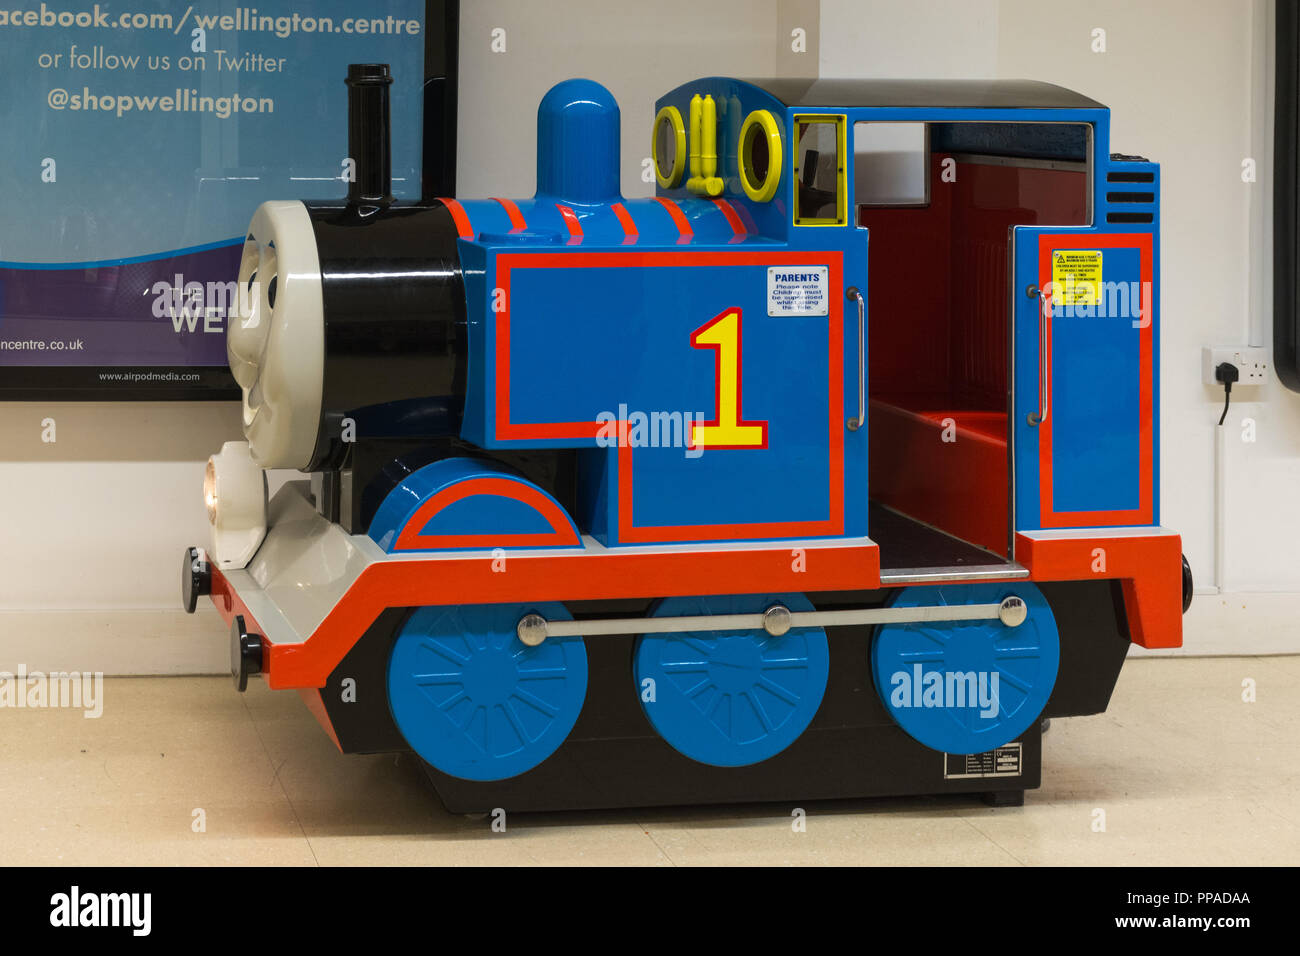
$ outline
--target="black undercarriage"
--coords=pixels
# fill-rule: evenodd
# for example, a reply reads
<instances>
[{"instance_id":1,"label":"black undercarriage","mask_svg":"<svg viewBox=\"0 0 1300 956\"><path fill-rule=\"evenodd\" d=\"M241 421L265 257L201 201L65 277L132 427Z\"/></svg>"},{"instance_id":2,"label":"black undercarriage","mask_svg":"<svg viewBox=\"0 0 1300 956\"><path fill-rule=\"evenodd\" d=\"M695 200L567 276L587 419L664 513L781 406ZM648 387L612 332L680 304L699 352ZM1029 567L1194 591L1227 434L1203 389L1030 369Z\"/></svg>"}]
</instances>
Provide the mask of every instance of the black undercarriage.
<instances>
[{"instance_id":1,"label":"black undercarriage","mask_svg":"<svg viewBox=\"0 0 1300 956\"><path fill-rule=\"evenodd\" d=\"M883 796L965 793L979 794L996 804L1017 804L1040 783L1041 741L1038 725L991 755L945 755L917 743L893 722L877 695L869 672L870 627L828 628L831 670L825 696L814 721L795 743L770 760L740 768L706 766L678 753L652 729L642 712L632 674L633 635L587 639L589 682L583 711L566 742L541 765L514 778L492 782L463 781L424 765L431 783L448 811L464 812L569 810L695 804L808 801ZM1041 583L1060 631L1060 674L1042 717L1096 714L1105 710L1130 643L1118 582ZM377 619L330 676L320 695L344 752L409 751L391 716L387 702L386 671L391 645L411 610L390 608ZM650 600L569 603L574 618L645 614ZM809 594L818 609L884 604L890 590ZM355 680L355 701L345 703L343 680Z\"/></svg>"}]
</instances>

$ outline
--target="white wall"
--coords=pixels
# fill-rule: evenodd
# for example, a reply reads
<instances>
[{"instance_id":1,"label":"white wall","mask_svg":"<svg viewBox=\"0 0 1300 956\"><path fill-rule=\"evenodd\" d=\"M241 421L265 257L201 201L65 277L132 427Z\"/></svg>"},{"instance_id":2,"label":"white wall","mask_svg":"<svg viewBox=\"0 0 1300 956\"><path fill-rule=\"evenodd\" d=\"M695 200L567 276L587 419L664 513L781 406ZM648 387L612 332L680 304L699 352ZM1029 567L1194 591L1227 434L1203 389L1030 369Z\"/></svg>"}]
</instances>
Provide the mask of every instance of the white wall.
<instances>
[{"instance_id":1,"label":"white wall","mask_svg":"<svg viewBox=\"0 0 1300 956\"><path fill-rule=\"evenodd\" d=\"M1263 288L1269 251L1263 239L1271 207L1260 195L1270 176L1266 72L1259 68L1266 48L1258 12L1267 5L1247 0L1091 0L1067 3L1038 0L920 0L904 5L878 0L822 0L821 75L1037 78L1069 87L1107 104L1112 109L1112 150L1148 156L1162 164L1162 488L1162 523L1180 532L1200 590L1227 592L1200 594L1187 620L1186 650L1205 653L1300 651L1300 546L1300 397L1274 381L1260 390L1238 389L1227 423L1224 581L1215 581L1214 439L1223 393L1200 382L1200 348L1208 344L1247 344L1254 304L1257 330L1271 327L1271 299ZM1257 158L1259 182L1242 183L1241 160ZM1248 415L1257 422L1257 441L1241 442L1241 420ZM1092 52L1095 28L1106 30L1106 53Z\"/></svg>"},{"instance_id":2,"label":"white wall","mask_svg":"<svg viewBox=\"0 0 1300 956\"><path fill-rule=\"evenodd\" d=\"M891 0L821 0L820 76L826 77L949 78L993 77L997 74L998 0L912 0L904 3Z\"/></svg>"},{"instance_id":3,"label":"white wall","mask_svg":"<svg viewBox=\"0 0 1300 956\"><path fill-rule=\"evenodd\" d=\"M238 406L230 403L0 403L0 649L0 671L17 668L177 673L220 672L227 659L224 624L212 609L190 618L180 611L180 562L184 546L206 544L208 527L201 498L204 461L223 441L240 438ZM54 442L43 441L45 419L54 419Z\"/></svg>"}]
</instances>

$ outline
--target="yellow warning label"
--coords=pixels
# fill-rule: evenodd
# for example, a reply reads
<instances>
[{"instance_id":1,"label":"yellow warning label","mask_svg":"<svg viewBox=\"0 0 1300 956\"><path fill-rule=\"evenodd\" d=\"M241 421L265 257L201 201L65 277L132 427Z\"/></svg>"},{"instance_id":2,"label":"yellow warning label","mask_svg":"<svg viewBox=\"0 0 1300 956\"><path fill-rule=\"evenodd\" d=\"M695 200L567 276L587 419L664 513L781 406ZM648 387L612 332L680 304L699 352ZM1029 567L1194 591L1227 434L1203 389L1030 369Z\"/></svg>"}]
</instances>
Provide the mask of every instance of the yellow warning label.
<instances>
[{"instance_id":1,"label":"yellow warning label","mask_svg":"<svg viewBox=\"0 0 1300 956\"><path fill-rule=\"evenodd\" d=\"M1052 251L1053 303L1067 306L1085 305L1094 306L1098 304L1101 290L1103 256L1101 250L1085 250L1065 249Z\"/></svg>"}]
</instances>

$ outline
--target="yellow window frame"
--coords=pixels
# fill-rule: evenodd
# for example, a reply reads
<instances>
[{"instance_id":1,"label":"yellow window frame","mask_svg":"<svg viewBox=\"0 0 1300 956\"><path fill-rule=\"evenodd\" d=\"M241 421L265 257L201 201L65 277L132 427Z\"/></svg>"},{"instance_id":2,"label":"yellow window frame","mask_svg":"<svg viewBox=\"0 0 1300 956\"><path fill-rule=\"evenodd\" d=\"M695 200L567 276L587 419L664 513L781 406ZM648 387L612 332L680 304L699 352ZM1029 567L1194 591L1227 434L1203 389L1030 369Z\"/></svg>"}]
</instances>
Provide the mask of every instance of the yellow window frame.
<instances>
[{"instance_id":1,"label":"yellow window frame","mask_svg":"<svg viewBox=\"0 0 1300 956\"><path fill-rule=\"evenodd\" d=\"M687 138L682 116L679 110L673 106L665 106L657 113L652 126L651 148L653 164L657 183L661 188L668 189L674 188L681 182L687 159ZM674 148L673 162L669 175L665 176L661 170L662 163L658 148L660 125L667 123L671 131Z\"/></svg>"},{"instance_id":2,"label":"yellow window frame","mask_svg":"<svg viewBox=\"0 0 1300 956\"><path fill-rule=\"evenodd\" d=\"M752 201L763 203L771 201L776 195L782 172L783 154L780 124L769 110L761 109L750 112L742 124L737 144L737 168L741 184L745 193ZM752 130L755 138L762 137L766 142L768 149L768 170L762 182L756 183L749 176L752 147L746 148Z\"/></svg>"},{"instance_id":3,"label":"yellow window frame","mask_svg":"<svg viewBox=\"0 0 1300 956\"><path fill-rule=\"evenodd\" d=\"M792 221L795 226L843 226L847 224L848 199L847 192L847 114L823 114L796 114L793 118L793 173L791 182L793 194L792 203ZM837 169L836 184L836 214L835 218L817 217L802 217L799 208L799 190L802 173L802 156L800 146L800 131L802 125L810 125L815 123L834 124L836 128Z\"/></svg>"}]
</instances>

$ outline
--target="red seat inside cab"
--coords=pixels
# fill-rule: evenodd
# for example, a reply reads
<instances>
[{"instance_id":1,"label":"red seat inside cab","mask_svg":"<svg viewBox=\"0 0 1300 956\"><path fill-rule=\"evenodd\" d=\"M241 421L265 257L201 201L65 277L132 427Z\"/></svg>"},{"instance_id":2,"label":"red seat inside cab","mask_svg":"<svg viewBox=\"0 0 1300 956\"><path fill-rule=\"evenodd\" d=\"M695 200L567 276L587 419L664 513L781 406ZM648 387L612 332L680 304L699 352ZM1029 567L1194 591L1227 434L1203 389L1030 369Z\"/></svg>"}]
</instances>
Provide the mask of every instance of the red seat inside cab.
<instances>
[{"instance_id":1,"label":"red seat inside cab","mask_svg":"<svg viewBox=\"0 0 1300 956\"><path fill-rule=\"evenodd\" d=\"M929 198L925 205L858 208L858 224L870 229L868 299L870 496L875 502L1005 558L1009 555L1008 386L1009 323L1008 256L1011 228L1015 225L1084 223L1087 217L1086 173L1067 164L1038 164L932 152ZM956 175L942 176L945 159Z\"/></svg>"},{"instance_id":2,"label":"red seat inside cab","mask_svg":"<svg viewBox=\"0 0 1300 956\"><path fill-rule=\"evenodd\" d=\"M869 410L870 493L877 502L1003 557L1008 547L1008 468L1005 412L953 409L911 410L897 403L872 398Z\"/></svg>"}]
</instances>

